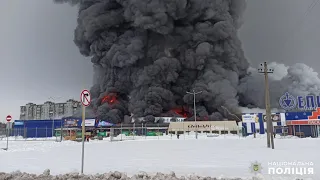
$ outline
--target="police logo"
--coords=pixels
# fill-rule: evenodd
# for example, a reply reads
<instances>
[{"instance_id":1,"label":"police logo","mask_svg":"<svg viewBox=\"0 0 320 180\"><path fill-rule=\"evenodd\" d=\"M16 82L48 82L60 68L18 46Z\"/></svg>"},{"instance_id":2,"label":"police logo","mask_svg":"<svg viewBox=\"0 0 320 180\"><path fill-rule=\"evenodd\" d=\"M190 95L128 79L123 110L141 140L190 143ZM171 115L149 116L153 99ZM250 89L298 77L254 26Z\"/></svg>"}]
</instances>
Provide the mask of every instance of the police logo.
<instances>
[{"instance_id":1,"label":"police logo","mask_svg":"<svg viewBox=\"0 0 320 180\"><path fill-rule=\"evenodd\" d=\"M287 92L282 96L280 97L279 102L280 107L281 107L285 110L291 110L295 108L297 104L295 97L290 94Z\"/></svg>"},{"instance_id":2,"label":"police logo","mask_svg":"<svg viewBox=\"0 0 320 180\"><path fill-rule=\"evenodd\" d=\"M259 163L256 161L252 163L251 164L249 168L252 173L257 174L257 173L261 173L262 168L260 163Z\"/></svg>"}]
</instances>

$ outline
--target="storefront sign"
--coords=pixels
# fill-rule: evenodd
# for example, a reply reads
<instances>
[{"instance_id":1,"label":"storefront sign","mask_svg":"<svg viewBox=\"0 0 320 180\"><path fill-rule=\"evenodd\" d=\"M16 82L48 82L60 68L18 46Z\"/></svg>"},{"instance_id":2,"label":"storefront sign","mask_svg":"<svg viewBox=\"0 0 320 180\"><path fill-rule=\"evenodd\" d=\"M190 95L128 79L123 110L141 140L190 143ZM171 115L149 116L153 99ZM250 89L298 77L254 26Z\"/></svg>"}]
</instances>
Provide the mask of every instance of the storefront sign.
<instances>
[{"instance_id":1,"label":"storefront sign","mask_svg":"<svg viewBox=\"0 0 320 180\"><path fill-rule=\"evenodd\" d=\"M85 122L85 126L87 127L91 127L95 126L95 119L86 119Z\"/></svg>"},{"instance_id":2,"label":"storefront sign","mask_svg":"<svg viewBox=\"0 0 320 180\"><path fill-rule=\"evenodd\" d=\"M99 127L113 126L114 124L104 121L99 121L98 126Z\"/></svg>"},{"instance_id":3,"label":"storefront sign","mask_svg":"<svg viewBox=\"0 0 320 180\"><path fill-rule=\"evenodd\" d=\"M24 122L20 121L17 122L16 120L14 123L15 126L20 126L24 125Z\"/></svg>"},{"instance_id":4,"label":"storefront sign","mask_svg":"<svg viewBox=\"0 0 320 180\"><path fill-rule=\"evenodd\" d=\"M206 125L189 125L187 126L189 131L195 130L196 129L200 131L209 130L228 130L228 128L226 127L220 127L208 124L204 124Z\"/></svg>"},{"instance_id":5,"label":"storefront sign","mask_svg":"<svg viewBox=\"0 0 320 180\"><path fill-rule=\"evenodd\" d=\"M245 123L255 123L259 121L259 117L255 114L251 115L250 114L248 115L242 115L242 121Z\"/></svg>"},{"instance_id":6,"label":"storefront sign","mask_svg":"<svg viewBox=\"0 0 320 180\"><path fill-rule=\"evenodd\" d=\"M286 110L298 109L301 110L314 110L320 107L320 96L315 96L311 95L305 96L298 96L296 97L287 92L282 96L280 97L279 102L280 107L281 107Z\"/></svg>"},{"instance_id":7,"label":"storefront sign","mask_svg":"<svg viewBox=\"0 0 320 180\"><path fill-rule=\"evenodd\" d=\"M78 126L78 120L76 119L65 119L64 124L65 127L74 127Z\"/></svg>"},{"instance_id":8,"label":"storefront sign","mask_svg":"<svg viewBox=\"0 0 320 180\"><path fill-rule=\"evenodd\" d=\"M294 120L292 121L288 121L286 122L288 126L289 125L320 125L320 120Z\"/></svg>"},{"instance_id":9,"label":"storefront sign","mask_svg":"<svg viewBox=\"0 0 320 180\"><path fill-rule=\"evenodd\" d=\"M308 123L310 125L320 125L320 120L309 120Z\"/></svg>"}]
</instances>

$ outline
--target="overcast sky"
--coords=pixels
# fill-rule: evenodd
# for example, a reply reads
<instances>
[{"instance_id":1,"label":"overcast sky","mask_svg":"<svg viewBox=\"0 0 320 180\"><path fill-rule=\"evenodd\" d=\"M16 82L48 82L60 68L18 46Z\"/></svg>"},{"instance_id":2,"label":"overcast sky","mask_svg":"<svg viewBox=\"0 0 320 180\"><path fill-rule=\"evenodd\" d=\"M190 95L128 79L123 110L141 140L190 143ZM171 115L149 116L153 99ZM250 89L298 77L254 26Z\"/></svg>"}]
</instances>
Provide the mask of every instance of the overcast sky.
<instances>
[{"instance_id":1,"label":"overcast sky","mask_svg":"<svg viewBox=\"0 0 320 180\"><path fill-rule=\"evenodd\" d=\"M47 101L50 96L60 97L59 102L71 98L79 99L80 91L84 88L90 88L92 81L92 68L90 60L83 58L73 42L73 32L76 26L77 9L66 4L62 5L53 4L51 0L1 0L0 13L0 57L3 64L0 68L0 81L2 85L0 91L2 97L0 112L0 121L4 121L7 114L11 114L14 119L19 119L19 107L29 102L40 103ZM304 20L304 14L313 0L248 0L248 6L245 15L245 23L240 31L240 35L247 58L251 61L254 66L264 61L275 61L289 64L303 62L316 69L320 69L320 62L317 57L320 57L320 38L319 34L320 22L316 17L320 17L320 3L316 5Z\"/></svg>"}]
</instances>

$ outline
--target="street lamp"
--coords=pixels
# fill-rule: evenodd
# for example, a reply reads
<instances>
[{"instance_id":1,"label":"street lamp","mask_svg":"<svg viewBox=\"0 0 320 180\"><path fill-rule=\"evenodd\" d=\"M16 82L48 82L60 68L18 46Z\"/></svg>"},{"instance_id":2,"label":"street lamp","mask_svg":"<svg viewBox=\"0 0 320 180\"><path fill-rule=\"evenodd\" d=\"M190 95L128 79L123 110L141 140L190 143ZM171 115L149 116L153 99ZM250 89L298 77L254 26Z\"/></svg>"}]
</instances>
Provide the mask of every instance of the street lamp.
<instances>
[{"instance_id":1,"label":"street lamp","mask_svg":"<svg viewBox=\"0 0 320 180\"><path fill-rule=\"evenodd\" d=\"M266 111L266 115L267 133L267 145L269 149L270 147L270 140L271 142L272 149L274 149L274 145L273 130L273 125L271 120L271 116L270 99L269 90L268 75L269 73L273 73L274 71L274 69L270 68L267 67L267 62L265 62L260 64L260 68L258 70L259 73L263 73L265 77L265 97Z\"/></svg>"},{"instance_id":2,"label":"street lamp","mask_svg":"<svg viewBox=\"0 0 320 180\"><path fill-rule=\"evenodd\" d=\"M194 89L192 92L185 92L188 94L192 94L194 98L193 97L194 101L194 115L195 125L196 129L195 127L196 132L195 134L196 140L198 137L198 133L197 126L196 121L197 123L196 116L196 95L202 93L202 91L197 92L196 93Z\"/></svg>"}]
</instances>

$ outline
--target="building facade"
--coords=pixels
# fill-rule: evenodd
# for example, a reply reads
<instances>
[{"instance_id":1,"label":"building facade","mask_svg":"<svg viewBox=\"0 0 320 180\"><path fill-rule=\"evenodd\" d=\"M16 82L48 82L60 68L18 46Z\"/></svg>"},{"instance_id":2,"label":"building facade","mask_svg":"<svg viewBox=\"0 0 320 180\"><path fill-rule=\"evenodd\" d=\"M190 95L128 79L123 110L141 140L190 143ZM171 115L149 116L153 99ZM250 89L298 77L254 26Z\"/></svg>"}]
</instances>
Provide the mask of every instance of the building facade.
<instances>
[{"instance_id":1,"label":"building facade","mask_svg":"<svg viewBox=\"0 0 320 180\"><path fill-rule=\"evenodd\" d=\"M81 109L81 103L72 99L70 99L63 103L56 103L49 101L48 101L43 104L38 105L33 103L29 103L24 106L20 106L20 120L32 120L51 119L60 118L66 116L72 116L80 107Z\"/></svg>"}]
</instances>

